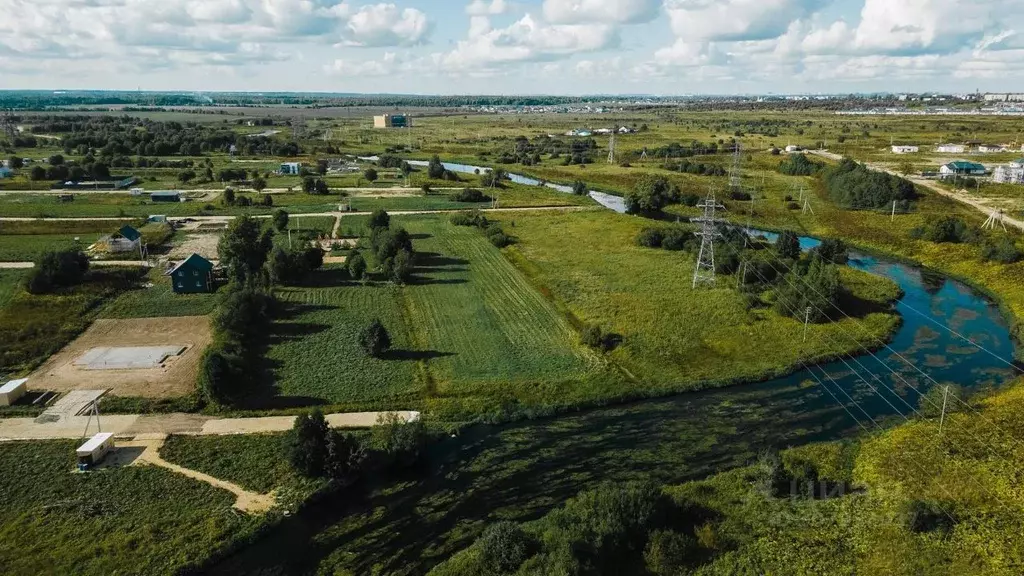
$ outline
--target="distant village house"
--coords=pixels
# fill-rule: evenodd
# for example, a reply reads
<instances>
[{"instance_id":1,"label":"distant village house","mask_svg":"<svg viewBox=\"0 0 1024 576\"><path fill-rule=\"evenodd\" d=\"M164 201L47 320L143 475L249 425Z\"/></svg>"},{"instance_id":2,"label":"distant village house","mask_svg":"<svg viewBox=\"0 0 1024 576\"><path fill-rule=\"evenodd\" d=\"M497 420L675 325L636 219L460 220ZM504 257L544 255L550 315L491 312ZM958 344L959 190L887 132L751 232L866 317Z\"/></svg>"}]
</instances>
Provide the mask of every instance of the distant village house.
<instances>
[{"instance_id":1,"label":"distant village house","mask_svg":"<svg viewBox=\"0 0 1024 576\"><path fill-rule=\"evenodd\" d=\"M893 154L900 154L919 153L919 147L914 145L893 145L891 148Z\"/></svg>"},{"instance_id":2,"label":"distant village house","mask_svg":"<svg viewBox=\"0 0 1024 576\"><path fill-rule=\"evenodd\" d=\"M166 275L171 276L172 288L175 293L182 294L204 293L213 292L215 285L213 277L213 263L197 254L193 253L183 261L171 269Z\"/></svg>"},{"instance_id":3,"label":"distant village house","mask_svg":"<svg viewBox=\"0 0 1024 576\"><path fill-rule=\"evenodd\" d=\"M952 176L983 176L987 173L984 166L977 163L965 161L955 161L943 165L940 169L940 176L944 178Z\"/></svg>"}]
</instances>

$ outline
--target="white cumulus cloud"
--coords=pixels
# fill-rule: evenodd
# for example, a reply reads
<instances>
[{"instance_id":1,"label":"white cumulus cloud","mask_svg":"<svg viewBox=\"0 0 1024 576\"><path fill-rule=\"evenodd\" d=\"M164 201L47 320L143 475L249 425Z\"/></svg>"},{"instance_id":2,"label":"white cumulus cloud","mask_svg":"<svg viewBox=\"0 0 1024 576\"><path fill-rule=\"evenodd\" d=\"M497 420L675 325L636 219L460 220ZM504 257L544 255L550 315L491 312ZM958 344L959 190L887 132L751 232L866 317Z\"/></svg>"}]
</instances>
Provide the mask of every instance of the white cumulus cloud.
<instances>
[{"instance_id":1,"label":"white cumulus cloud","mask_svg":"<svg viewBox=\"0 0 1024 576\"><path fill-rule=\"evenodd\" d=\"M660 0L544 0L543 7L544 18L551 23L564 24L596 23L615 24L637 24L649 22L657 16L661 6Z\"/></svg>"},{"instance_id":2,"label":"white cumulus cloud","mask_svg":"<svg viewBox=\"0 0 1024 576\"><path fill-rule=\"evenodd\" d=\"M491 16L505 14L510 8L510 3L505 0L473 0L466 8L466 13L472 16Z\"/></svg>"},{"instance_id":3,"label":"white cumulus cloud","mask_svg":"<svg viewBox=\"0 0 1024 576\"><path fill-rule=\"evenodd\" d=\"M363 7L349 18L344 35L343 43L347 45L369 47L396 46L409 46L423 43L430 31L431 27L425 14L417 9L409 8L401 9L394 4L379 4Z\"/></svg>"}]
</instances>

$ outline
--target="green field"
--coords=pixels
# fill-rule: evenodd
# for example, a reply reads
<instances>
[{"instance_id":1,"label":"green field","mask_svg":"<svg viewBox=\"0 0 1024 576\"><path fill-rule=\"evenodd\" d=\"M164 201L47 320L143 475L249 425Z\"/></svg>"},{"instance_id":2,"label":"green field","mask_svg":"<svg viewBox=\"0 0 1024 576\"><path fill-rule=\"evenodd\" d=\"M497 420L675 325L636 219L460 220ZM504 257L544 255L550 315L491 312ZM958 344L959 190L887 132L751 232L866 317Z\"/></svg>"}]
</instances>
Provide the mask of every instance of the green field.
<instances>
[{"instance_id":1,"label":"green field","mask_svg":"<svg viewBox=\"0 0 1024 576\"><path fill-rule=\"evenodd\" d=\"M320 403L339 404L355 407L391 407L416 404L424 392L424 385L418 376L418 362L424 354L414 348L407 333L402 302L402 288L388 285L363 285L346 282L337 268L329 267L314 273L311 283L316 287L278 289L278 296L286 305L286 317L275 321L270 334L264 370L273 381L244 402L254 407L307 405ZM380 319L390 332L394 350L386 359L369 358L359 348L358 333L375 318Z\"/></svg>"},{"instance_id":2,"label":"green field","mask_svg":"<svg viewBox=\"0 0 1024 576\"><path fill-rule=\"evenodd\" d=\"M7 304L19 290L19 286L26 272L23 270L13 269L0 269L0 310L7 305Z\"/></svg>"},{"instance_id":3,"label":"green field","mask_svg":"<svg viewBox=\"0 0 1024 576\"><path fill-rule=\"evenodd\" d=\"M415 280L405 288L414 335L422 346L440 355L428 363L437 398L467 399L472 396L525 399L531 395L556 403L561 396L571 397L587 376L602 370L603 363L596 354L580 345L576 331L547 299L526 280L478 230L453 225L444 217L396 218L394 225L404 226L417 240L413 243L419 254Z\"/></svg>"},{"instance_id":4,"label":"green field","mask_svg":"<svg viewBox=\"0 0 1024 576\"><path fill-rule=\"evenodd\" d=\"M161 270L154 268L145 277L142 285L132 289L123 291L105 305L99 312L100 318L135 318L158 317L196 316L211 314L216 306L217 294L174 294L170 280ZM146 283L153 286L146 287Z\"/></svg>"},{"instance_id":5,"label":"green field","mask_svg":"<svg viewBox=\"0 0 1024 576\"><path fill-rule=\"evenodd\" d=\"M56 251L74 248L83 249L93 243L100 238L102 234L69 235L65 234L56 234L52 235L0 235L0 261L35 261L40 254L47 251Z\"/></svg>"},{"instance_id":6,"label":"green field","mask_svg":"<svg viewBox=\"0 0 1024 576\"><path fill-rule=\"evenodd\" d=\"M4 495L4 505L0 511L0 534L3 538L0 560L5 575L70 574L93 575L119 573L129 567L132 573L169 575L205 559L237 538L243 539L252 534L263 520L233 513L234 495L152 465L96 471L84 474L74 472L76 441L0 442L0 490Z\"/></svg>"},{"instance_id":7,"label":"green field","mask_svg":"<svg viewBox=\"0 0 1024 576\"><path fill-rule=\"evenodd\" d=\"M735 287L735 276L722 277L718 288L693 290L690 285L696 258L691 254L638 247L633 240L649 220L602 211L573 214L516 214L514 231L520 242L507 250L509 257L577 319L623 335L623 344L609 356L649 391L685 390L743 380L757 380L787 371L804 360L831 356L859 346L837 336L857 326L862 343L884 338L898 325L899 317L890 312L872 313L856 321L849 320L810 326L807 346L803 344L803 323L762 308L750 308ZM888 280L872 278L863 281L891 286Z\"/></svg>"}]
</instances>

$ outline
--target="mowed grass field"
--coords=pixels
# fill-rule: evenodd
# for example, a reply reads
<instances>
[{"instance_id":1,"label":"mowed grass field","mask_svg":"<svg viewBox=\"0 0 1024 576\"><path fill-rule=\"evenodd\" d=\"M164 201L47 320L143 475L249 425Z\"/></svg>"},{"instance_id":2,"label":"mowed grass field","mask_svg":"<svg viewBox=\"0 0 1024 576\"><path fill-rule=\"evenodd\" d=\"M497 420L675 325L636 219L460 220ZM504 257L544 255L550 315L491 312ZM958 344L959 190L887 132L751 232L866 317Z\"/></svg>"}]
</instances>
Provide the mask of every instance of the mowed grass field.
<instances>
[{"instance_id":1,"label":"mowed grass field","mask_svg":"<svg viewBox=\"0 0 1024 576\"><path fill-rule=\"evenodd\" d=\"M603 363L596 354L579 344L578 334L565 318L477 229L452 225L447 216L395 218L393 225L403 226L412 234L418 257L415 280L405 288L413 334L420 345L438 355L428 362L437 397L477 395L489 397L514 396L522 398L542 391L557 400L557 388L576 386L572 382L600 370ZM520 393L521 386L532 390Z\"/></svg>"},{"instance_id":2,"label":"mowed grass field","mask_svg":"<svg viewBox=\"0 0 1024 576\"><path fill-rule=\"evenodd\" d=\"M417 355L408 336L402 301L402 288L384 284L363 285L346 281L338 268L329 266L313 274L313 287L283 288L277 291L278 298L285 304L284 317L275 321L269 339L265 371L274 381L260 394L254 395L250 400L254 407L306 405L313 404L343 404L354 409L412 405L422 396L424 386L418 374ZM390 333L393 351L383 359L367 357L359 347L358 333L375 319L380 319Z\"/></svg>"},{"instance_id":3,"label":"mowed grass field","mask_svg":"<svg viewBox=\"0 0 1024 576\"><path fill-rule=\"evenodd\" d=\"M623 336L623 344L609 356L650 391L682 390L778 375L808 359L819 359L860 347L844 334L862 335L862 342L886 336L899 324L895 313L873 313L860 320L810 326L806 346L803 342L803 323L760 308L749 309L744 297L735 287L735 276L721 276L718 288L693 290L690 285L696 258L692 254L638 247L635 243L637 233L654 222L601 210L574 214L515 214L515 228L505 227L518 237L519 243L505 250L511 258L575 317ZM889 285L889 280L865 277L865 282L877 281Z\"/></svg>"},{"instance_id":4,"label":"mowed grass field","mask_svg":"<svg viewBox=\"0 0 1024 576\"><path fill-rule=\"evenodd\" d=\"M0 510L0 564L5 575L71 574L104 575L126 572L157 575L171 574L202 561L237 538L247 538L264 520L232 512L233 494L156 466L137 466L103 470L84 474L74 472L76 441L0 442L0 490L4 503Z\"/></svg>"}]
</instances>

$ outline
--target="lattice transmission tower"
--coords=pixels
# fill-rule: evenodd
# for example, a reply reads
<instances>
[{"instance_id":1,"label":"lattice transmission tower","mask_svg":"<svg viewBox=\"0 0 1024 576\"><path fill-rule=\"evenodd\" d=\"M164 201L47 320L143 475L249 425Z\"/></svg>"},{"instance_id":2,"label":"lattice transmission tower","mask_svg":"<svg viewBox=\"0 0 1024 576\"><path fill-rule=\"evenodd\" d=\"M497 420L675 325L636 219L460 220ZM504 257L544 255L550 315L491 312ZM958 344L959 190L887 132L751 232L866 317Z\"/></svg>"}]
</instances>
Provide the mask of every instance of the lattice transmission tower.
<instances>
[{"instance_id":1,"label":"lattice transmission tower","mask_svg":"<svg viewBox=\"0 0 1024 576\"><path fill-rule=\"evenodd\" d=\"M616 144L616 132L614 129L611 133L609 143L609 147L608 164L615 164Z\"/></svg>"},{"instance_id":2,"label":"lattice transmission tower","mask_svg":"<svg viewBox=\"0 0 1024 576\"><path fill-rule=\"evenodd\" d=\"M9 139L13 141L17 134L16 124L13 113L9 111L7 111L0 114L0 129Z\"/></svg>"},{"instance_id":3,"label":"lattice transmission tower","mask_svg":"<svg viewBox=\"0 0 1024 576\"><path fill-rule=\"evenodd\" d=\"M740 192L742 185L741 160L741 150L740 143L737 141L735 145L732 165L729 174L729 186L731 192Z\"/></svg>"},{"instance_id":4,"label":"lattice transmission tower","mask_svg":"<svg viewBox=\"0 0 1024 576\"><path fill-rule=\"evenodd\" d=\"M696 206L703 209L703 215L693 220L702 226L696 235L701 237L701 244L693 279L693 289L701 285L715 286L716 281L714 255L714 244L715 238L721 235L716 225L721 221L716 218L716 210L725 208L716 200L713 188L704 200Z\"/></svg>"}]
</instances>

